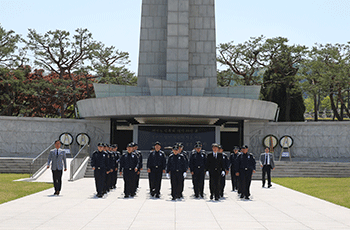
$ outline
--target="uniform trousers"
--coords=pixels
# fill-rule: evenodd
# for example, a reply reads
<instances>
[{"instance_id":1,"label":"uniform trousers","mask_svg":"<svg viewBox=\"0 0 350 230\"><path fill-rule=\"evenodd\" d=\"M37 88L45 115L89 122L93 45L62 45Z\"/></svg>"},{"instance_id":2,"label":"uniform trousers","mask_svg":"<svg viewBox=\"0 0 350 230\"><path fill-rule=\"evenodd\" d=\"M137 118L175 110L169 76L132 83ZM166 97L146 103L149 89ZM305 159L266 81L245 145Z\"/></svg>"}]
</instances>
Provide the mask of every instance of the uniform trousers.
<instances>
[{"instance_id":1,"label":"uniform trousers","mask_svg":"<svg viewBox=\"0 0 350 230\"><path fill-rule=\"evenodd\" d=\"M233 191L238 190L239 186L239 177L235 175L235 171L232 167L231 169L231 175L232 189Z\"/></svg>"},{"instance_id":2,"label":"uniform trousers","mask_svg":"<svg viewBox=\"0 0 350 230\"><path fill-rule=\"evenodd\" d=\"M220 172L216 170L214 171L210 171L209 173L210 178L209 179L209 184L211 196L215 196L215 198L219 198L220 194L221 184L221 172Z\"/></svg>"},{"instance_id":3,"label":"uniform trousers","mask_svg":"<svg viewBox=\"0 0 350 230\"><path fill-rule=\"evenodd\" d=\"M52 170L53 180L55 192L59 192L61 191L62 179L62 170Z\"/></svg>"},{"instance_id":4,"label":"uniform trousers","mask_svg":"<svg viewBox=\"0 0 350 230\"><path fill-rule=\"evenodd\" d=\"M221 176L220 192L220 196L223 197L225 185L226 185L226 174L225 176Z\"/></svg>"},{"instance_id":5,"label":"uniform trousers","mask_svg":"<svg viewBox=\"0 0 350 230\"><path fill-rule=\"evenodd\" d=\"M131 195L135 195L136 191L136 176L137 174L134 169L125 169L123 170L124 188L124 194L127 196Z\"/></svg>"},{"instance_id":6,"label":"uniform trousers","mask_svg":"<svg viewBox=\"0 0 350 230\"><path fill-rule=\"evenodd\" d=\"M240 178L241 196L243 196L247 198L250 196L250 188L252 177L253 170L249 169L245 170L246 169L240 169L239 171L240 175L239 176Z\"/></svg>"},{"instance_id":7,"label":"uniform trousers","mask_svg":"<svg viewBox=\"0 0 350 230\"><path fill-rule=\"evenodd\" d=\"M183 190L184 182L183 172L172 171L171 173L170 171L171 187L171 194L173 198L181 198Z\"/></svg>"},{"instance_id":8,"label":"uniform trousers","mask_svg":"<svg viewBox=\"0 0 350 230\"><path fill-rule=\"evenodd\" d=\"M264 165L262 169L262 183L264 187L265 185L265 175L267 174L268 185L271 185L271 165Z\"/></svg>"},{"instance_id":9,"label":"uniform trousers","mask_svg":"<svg viewBox=\"0 0 350 230\"><path fill-rule=\"evenodd\" d=\"M104 189L106 177L106 173L105 169L95 169L94 172L94 176L95 180L96 190L98 195L102 195L104 193Z\"/></svg>"},{"instance_id":10,"label":"uniform trousers","mask_svg":"<svg viewBox=\"0 0 350 230\"><path fill-rule=\"evenodd\" d=\"M198 169L193 171L192 179L194 190L195 196L203 196L204 184L205 175L205 171L203 170Z\"/></svg>"},{"instance_id":11,"label":"uniform trousers","mask_svg":"<svg viewBox=\"0 0 350 230\"><path fill-rule=\"evenodd\" d=\"M105 184L104 191L109 191L110 187L111 189L112 181L112 174L110 173L108 174L106 174L106 179Z\"/></svg>"},{"instance_id":12,"label":"uniform trousers","mask_svg":"<svg viewBox=\"0 0 350 230\"><path fill-rule=\"evenodd\" d=\"M114 188L115 188L117 181L118 171L114 171L110 173L111 175L111 186L109 187Z\"/></svg>"},{"instance_id":13,"label":"uniform trousers","mask_svg":"<svg viewBox=\"0 0 350 230\"><path fill-rule=\"evenodd\" d=\"M163 171L161 168L152 167L150 168L151 172L149 173L150 191L152 195L158 195L160 194L161 184L162 177Z\"/></svg>"}]
</instances>

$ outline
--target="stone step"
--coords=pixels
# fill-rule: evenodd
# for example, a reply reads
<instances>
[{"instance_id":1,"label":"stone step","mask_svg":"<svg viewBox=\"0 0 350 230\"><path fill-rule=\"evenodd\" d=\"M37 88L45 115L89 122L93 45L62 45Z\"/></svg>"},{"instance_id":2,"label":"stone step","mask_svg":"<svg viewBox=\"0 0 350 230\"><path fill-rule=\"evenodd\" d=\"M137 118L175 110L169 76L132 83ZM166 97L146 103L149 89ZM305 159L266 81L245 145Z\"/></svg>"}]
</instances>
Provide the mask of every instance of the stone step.
<instances>
[{"instance_id":1,"label":"stone step","mask_svg":"<svg viewBox=\"0 0 350 230\"><path fill-rule=\"evenodd\" d=\"M0 157L0 173L30 173L30 163L32 162L32 158L14 158L4 157Z\"/></svg>"}]
</instances>

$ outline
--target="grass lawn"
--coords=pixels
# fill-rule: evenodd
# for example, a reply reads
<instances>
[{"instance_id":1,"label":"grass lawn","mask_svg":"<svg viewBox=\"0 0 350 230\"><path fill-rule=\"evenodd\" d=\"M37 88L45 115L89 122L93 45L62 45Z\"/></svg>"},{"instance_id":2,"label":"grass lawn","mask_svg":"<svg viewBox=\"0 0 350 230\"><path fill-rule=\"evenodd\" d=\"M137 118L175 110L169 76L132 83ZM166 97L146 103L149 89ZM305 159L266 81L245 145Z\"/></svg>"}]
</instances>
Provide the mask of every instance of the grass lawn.
<instances>
[{"instance_id":1,"label":"grass lawn","mask_svg":"<svg viewBox=\"0 0 350 230\"><path fill-rule=\"evenodd\" d=\"M54 187L52 186L54 185L46 183L28 182L18 182L12 181L18 179L25 178L29 178L29 174L0 174L0 204L29 195L35 193Z\"/></svg>"},{"instance_id":2,"label":"grass lawn","mask_svg":"<svg viewBox=\"0 0 350 230\"><path fill-rule=\"evenodd\" d=\"M300 192L334 203L345 207L350 208L350 178L273 178L273 182Z\"/></svg>"}]
</instances>

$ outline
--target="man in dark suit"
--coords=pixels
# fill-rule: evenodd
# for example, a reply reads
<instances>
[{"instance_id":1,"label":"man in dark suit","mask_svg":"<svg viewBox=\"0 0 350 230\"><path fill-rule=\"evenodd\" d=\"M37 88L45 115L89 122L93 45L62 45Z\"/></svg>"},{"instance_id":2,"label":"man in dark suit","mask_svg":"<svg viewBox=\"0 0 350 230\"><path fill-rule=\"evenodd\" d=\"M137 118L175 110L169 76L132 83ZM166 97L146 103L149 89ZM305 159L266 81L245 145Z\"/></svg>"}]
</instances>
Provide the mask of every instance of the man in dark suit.
<instances>
[{"instance_id":1,"label":"man in dark suit","mask_svg":"<svg viewBox=\"0 0 350 230\"><path fill-rule=\"evenodd\" d=\"M274 170L275 168L275 166L273 156L269 151L269 149L267 146L265 149L265 153L262 153L260 156L260 165L262 168L262 187L266 186L265 185L265 176L267 173L268 184L268 188L270 188L272 186L271 181L271 169Z\"/></svg>"},{"instance_id":2,"label":"man in dark suit","mask_svg":"<svg viewBox=\"0 0 350 230\"><path fill-rule=\"evenodd\" d=\"M211 196L210 194L210 199L213 199L215 196L215 200L219 200L220 196L221 182L221 177L226 175L225 174L225 167L222 154L220 153L219 152L219 145L215 143L213 144L212 145L212 151L207 157L206 165L206 169L209 173L209 182L210 190Z\"/></svg>"}]
</instances>

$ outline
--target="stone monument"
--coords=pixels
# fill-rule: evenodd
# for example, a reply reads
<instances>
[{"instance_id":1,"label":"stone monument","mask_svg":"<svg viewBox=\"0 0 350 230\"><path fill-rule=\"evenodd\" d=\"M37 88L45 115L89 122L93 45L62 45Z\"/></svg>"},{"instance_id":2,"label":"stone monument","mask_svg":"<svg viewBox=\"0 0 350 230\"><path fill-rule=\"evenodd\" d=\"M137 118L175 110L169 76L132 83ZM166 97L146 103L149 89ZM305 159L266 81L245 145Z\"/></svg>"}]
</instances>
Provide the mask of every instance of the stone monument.
<instances>
[{"instance_id":1,"label":"stone monument","mask_svg":"<svg viewBox=\"0 0 350 230\"><path fill-rule=\"evenodd\" d=\"M273 120L278 106L274 103L258 100L261 86L217 87L216 42L215 19L215 0L142 0L142 7L138 75L137 86L94 84L96 99L79 100L78 105L80 116L84 118L107 118L117 120L127 120L133 127L133 139L137 142L138 134L138 125L149 124L156 125L161 123L165 125L221 125L228 121L261 120ZM217 126L216 141L220 142L220 130Z\"/></svg>"}]
</instances>

